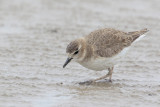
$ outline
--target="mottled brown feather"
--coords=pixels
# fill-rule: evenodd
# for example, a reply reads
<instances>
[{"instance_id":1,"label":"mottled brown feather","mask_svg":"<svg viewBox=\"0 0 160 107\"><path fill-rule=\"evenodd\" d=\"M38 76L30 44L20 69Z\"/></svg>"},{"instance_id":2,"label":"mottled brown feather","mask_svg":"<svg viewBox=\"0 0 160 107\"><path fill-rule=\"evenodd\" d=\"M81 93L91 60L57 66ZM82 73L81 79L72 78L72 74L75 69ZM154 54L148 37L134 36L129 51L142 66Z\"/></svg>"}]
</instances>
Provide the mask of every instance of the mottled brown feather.
<instances>
[{"instance_id":1,"label":"mottled brown feather","mask_svg":"<svg viewBox=\"0 0 160 107\"><path fill-rule=\"evenodd\" d=\"M147 32L149 30L145 29L144 29L140 31L130 32L126 33L122 31L117 30L110 28L107 28L98 30L95 31L90 33L89 35L85 36L86 41L87 45L89 45L93 47L94 48L93 53L101 57L109 57L113 56L117 54L121 51L126 47L130 46L134 40L135 40L141 35Z\"/></svg>"},{"instance_id":2,"label":"mottled brown feather","mask_svg":"<svg viewBox=\"0 0 160 107\"><path fill-rule=\"evenodd\" d=\"M72 53L77 50L78 50L78 47L79 45L77 40L76 40L74 41L73 41L68 45L66 49L66 53Z\"/></svg>"},{"instance_id":3,"label":"mottled brown feather","mask_svg":"<svg viewBox=\"0 0 160 107\"><path fill-rule=\"evenodd\" d=\"M131 36L133 39L132 43L134 41L140 36L149 31L149 30L145 28L146 29L139 30L141 31L128 32L127 35L131 35Z\"/></svg>"}]
</instances>

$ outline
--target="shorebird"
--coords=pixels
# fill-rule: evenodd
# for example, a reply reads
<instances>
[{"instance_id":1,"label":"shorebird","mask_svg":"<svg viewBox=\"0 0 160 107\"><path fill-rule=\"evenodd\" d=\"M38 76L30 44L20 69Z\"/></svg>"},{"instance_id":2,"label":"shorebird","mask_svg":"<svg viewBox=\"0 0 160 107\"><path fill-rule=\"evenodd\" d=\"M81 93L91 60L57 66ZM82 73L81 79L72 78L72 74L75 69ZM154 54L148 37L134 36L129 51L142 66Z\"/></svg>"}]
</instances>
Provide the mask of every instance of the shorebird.
<instances>
[{"instance_id":1,"label":"shorebird","mask_svg":"<svg viewBox=\"0 0 160 107\"><path fill-rule=\"evenodd\" d=\"M111 82L114 65L121 61L132 44L140 39L145 36L144 34L149 31L147 29L143 29L139 31L127 32L125 32L117 30L110 28L105 28L103 29L95 30L88 35L75 40L69 43L69 44L66 49L66 53L68 54L68 57L66 61L63 66L63 68L72 60L76 61L77 62L81 65L89 69L97 71L106 70L108 69L109 72L105 75L99 78L84 82L80 82L83 84L84 83L91 83L109 77L109 81Z\"/></svg>"}]
</instances>

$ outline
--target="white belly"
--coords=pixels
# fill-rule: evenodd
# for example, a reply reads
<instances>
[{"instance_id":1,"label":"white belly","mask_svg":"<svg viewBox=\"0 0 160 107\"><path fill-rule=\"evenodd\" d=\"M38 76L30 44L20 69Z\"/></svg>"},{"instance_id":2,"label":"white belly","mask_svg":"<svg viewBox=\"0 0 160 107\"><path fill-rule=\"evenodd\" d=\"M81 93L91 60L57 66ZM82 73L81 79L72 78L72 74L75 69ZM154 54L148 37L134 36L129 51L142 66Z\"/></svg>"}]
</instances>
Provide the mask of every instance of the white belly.
<instances>
[{"instance_id":1,"label":"white belly","mask_svg":"<svg viewBox=\"0 0 160 107\"><path fill-rule=\"evenodd\" d=\"M114 66L116 64L120 61L122 60L122 59L125 55L128 49L129 48L126 48L124 49L118 54L112 57L107 58L103 57L95 58L97 59L92 59L86 62L85 61L81 62L78 62L78 63L87 68L92 70L99 71L107 69Z\"/></svg>"}]
</instances>

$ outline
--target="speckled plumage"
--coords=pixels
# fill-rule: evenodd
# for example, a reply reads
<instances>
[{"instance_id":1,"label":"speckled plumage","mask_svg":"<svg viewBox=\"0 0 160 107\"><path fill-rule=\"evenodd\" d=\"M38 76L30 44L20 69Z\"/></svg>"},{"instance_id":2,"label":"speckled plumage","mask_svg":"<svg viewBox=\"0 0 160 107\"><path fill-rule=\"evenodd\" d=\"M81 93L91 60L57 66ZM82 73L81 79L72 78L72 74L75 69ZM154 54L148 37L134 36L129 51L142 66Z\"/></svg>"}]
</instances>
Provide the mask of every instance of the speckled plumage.
<instances>
[{"instance_id":1,"label":"speckled plumage","mask_svg":"<svg viewBox=\"0 0 160 107\"><path fill-rule=\"evenodd\" d=\"M71 53L75 51L76 50L78 50L78 41L73 41L67 46L66 51L66 53Z\"/></svg>"},{"instance_id":2,"label":"speckled plumage","mask_svg":"<svg viewBox=\"0 0 160 107\"><path fill-rule=\"evenodd\" d=\"M138 40L144 33L148 32L148 30L147 29L143 29L139 31L129 32L125 32L117 30L110 28L104 28L106 29L102 29L96 30L92 32L88 35L81 38L77 39L73 41L67 46L66 51L70 60L64 64L63 68L64 67L73 59L80 64L85 67L96 71L100 71L108 68L109 72L107 75L100 78L93 80L96 81L105 78L109 76L111 81L111 78L113 70L114 65L118 63L126 53L132 43Z\"/></svg>"},{"instance_id":3,"label":"speckled plumage","mask_svg":"<svg viewBox=\"0 0 160 107\"><path fill-rule=\"evenodd\" d=\"M85 37L86 41L86 43L87 43L93 47L94 49L94 54L95 52L98 56L103 57L109 57L113 56L117 54L123 49L126 47L131 45L134 40L135 40L141 35L147 32L149 30L145 29L144 29L140 31L130 32L126 33L121 31L109 28L105 28L105 29L96 30L96 31L90 33L90 34Z\"/></svg>"}]
</instances>

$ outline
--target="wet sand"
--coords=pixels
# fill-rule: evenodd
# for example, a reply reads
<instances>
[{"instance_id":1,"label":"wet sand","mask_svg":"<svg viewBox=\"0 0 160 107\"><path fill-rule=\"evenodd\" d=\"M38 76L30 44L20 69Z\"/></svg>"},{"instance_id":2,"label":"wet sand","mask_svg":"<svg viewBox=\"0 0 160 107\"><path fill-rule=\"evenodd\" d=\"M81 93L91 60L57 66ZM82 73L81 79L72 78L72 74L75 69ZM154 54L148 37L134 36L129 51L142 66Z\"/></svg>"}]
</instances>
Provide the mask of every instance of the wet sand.
<instances>
[{"instance_id":1,"label":"wet sand","mask_svg":"<svg viewBox=\"0 0 160 107\"><path fill-rule=\"evenodd\" d=\"M30 0L5 0L1 0L0 3L0 107L105 107L109 106L114 107L160 107L160 41L160 16L159 12L160 8L160 0L113 0L114 1L108 0L87 0L83 1L79 0ZM107 80L103 80L88 86L84 85L78 85L77 82L93 79L104 75L109 71L96 72L85 68L74 62L72 62L64 69L61 67L66 59L65 49L67 44L74 39L86 35L92 31L101 28L105 28L110 27L125 31L130 31L139 30L147 27L150 31L145 38L133 45L129 52L121 63L115 67L113 78L113 83L109 83Z\"/></svg>"}]
</instances>

